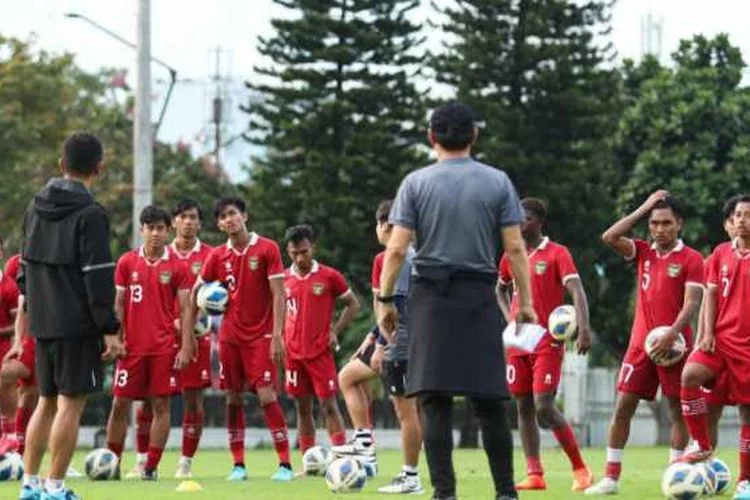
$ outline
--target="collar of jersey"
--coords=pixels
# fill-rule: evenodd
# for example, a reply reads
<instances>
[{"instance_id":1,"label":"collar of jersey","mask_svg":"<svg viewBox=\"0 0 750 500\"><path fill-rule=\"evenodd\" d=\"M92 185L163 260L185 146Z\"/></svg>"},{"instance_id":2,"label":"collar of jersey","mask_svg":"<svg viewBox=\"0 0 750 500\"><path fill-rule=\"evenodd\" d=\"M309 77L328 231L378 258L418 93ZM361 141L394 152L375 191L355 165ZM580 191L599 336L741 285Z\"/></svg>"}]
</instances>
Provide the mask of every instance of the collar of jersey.
<instances>
[{"instance_id":1,"label":"collar of jersey","mask_svg":"<svg viewBox=\"0 0 750 500\"><path fill-rule=\"evenodd\" d=\"M297 267L294 263L290 267L290 273L294 276L300 279L306 279L315 273L319 272L319 265L317 261L313 259L310 272L306 276L301 276L298 271Z\"/></svg>"},{"instance_id":2,"label":"collar of jersey","mask_svg":"<svg viewBox=\"0 0 750 500\"><path fill-rule=\"evenodd\" d=\"M248 244L242 251L238 251L237 249L232 246L231 240L227 240L227 248L241 255L248 251L246 250L257 243L259 239L259 235L254 232L249 232L249 240Z\"/></svg>"},{"instance_id":3,"label":"collar of jersey","mask_svg":"<svg viewBox=\"0 0 750 500\"><path fill-rule=\"evenodd\" d=\"M650 248L656 252L657 257L662 258L666 257L672 253L677 253L681 251L686 247L682 239L678 239L676 244L674 248L667 252L663 254L659 254L657 249L657 245L654 241Z\"/></svg>"},{"instance_id":4,"label":"collar of jersey","mask_svg":"<svg viewBox=\"0 0 750 500\"><path fill-rule=\"evenodd\" d=\"M546 249L550 241L549 237L545 235L539 244L539 245L532 250L529 254L529 258L534 255L537 251Z\"/></svg>"},{"instance_id":5,"label":"collar of jersey","mask_svg":"<svg viewBox=\"0 0 750 500\"><path fill-rule=\"evenodd\" d=\"M196 243L193 248L183 255L179 250L176 245L176 240L171 243L170 245L174 252L177 257L181 259L187 259L191 255L200 251L201 245L201 241L198 239L196 239Z\"/></svg>"},{"instance_id":6,"label":"collar of jersey","mask_svg":"<svg viewBox=\"0 0 750 500\"><path fill-rule=\"evenodd\" d=\"M732 241L731 244L732 248L740 259L745 259L750 258L750 252L748 252L742 253L739 247L739 243L740 239L739 237L735 237Z\"/></svg>"},{"instance_id":7,"label":"collar of jersey","mask_svg":"<svg viewBox=\"0 0 750 500\"><path fill-rule=\"evenodd\" d=\"M146 261L147 264L152 266L157 264L159 262L155 263L152 263L146 258L144 250L144 246L141 246L138 251L138 256ZM167 247L165 245L163 253L160 259L160 260L167 261L169 260L169 252Z\"/></svg>"}]
</instances>

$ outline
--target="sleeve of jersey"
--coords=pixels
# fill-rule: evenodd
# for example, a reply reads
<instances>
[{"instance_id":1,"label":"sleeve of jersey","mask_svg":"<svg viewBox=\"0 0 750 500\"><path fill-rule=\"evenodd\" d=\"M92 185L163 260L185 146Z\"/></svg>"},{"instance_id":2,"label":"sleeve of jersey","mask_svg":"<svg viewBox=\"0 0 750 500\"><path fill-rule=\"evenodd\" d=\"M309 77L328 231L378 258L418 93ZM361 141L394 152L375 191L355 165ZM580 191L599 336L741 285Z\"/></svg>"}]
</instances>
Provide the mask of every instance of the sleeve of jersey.
<instances>
[{"instance_id":1,"label":"sleeve of jersey","mask_svg":"<svg viewBox=\"0 0 750 500\"><path fill-rule=\"evenodd\" d=\"M191 290L194 284L195 278L187 264L183 264L181 263L179 267L179 278L177 282L178 284L178 290Z\"/></svg>"},{"instance_id":2,"label":"sleeve of jersey","mask_svg":"<svg viewBox=\"0 0 750 500\"><path fill-rule=\"evenodd\" d=\"M128 271L127 270L127 254L118 260L116 267L115 274L115 287L118 289L124 290L127 286Z\"/></svg>"},{"instance_id":3,"label":"sleeve of jersey","mask_svg":"<svg viewBox=\"0 0 750 500\"><path fill-rule=\"evenodd\" d=\"M704 285L708 285L709 274L713 259L712 260L713 255L709 255L705 260L703 264L703 275L702 277L703 281L702 281Z\"/></svg>"},{"instance_id":4,"label":"sleeve of jersey","mask_svg":"<svg viewBox=\"0 0 750 500\"><path fill-rule=\"evenodd\" d=\"M563 246L557 256L557 261L558 271L561 278L561 283L564 285L571 279L580 277L572 257L568 249Z\"/></svg>"},{"instance_id":5,"label":"sleeve of jersey","mask_svg":"<svg viewBox=\"0 0 750 500\"><path fill-rule=\"evenodd\" d=\"M635 262L639 261L642 257L647 252L650 247L649 242L639 239L633 239L634 247L634 251L633 255L626 257L625 260Z\"/></svg>"},{"instance_id":6,"label":"sleeve of jersey","mask_svg":"<svg viewBox=\"0 0 750 500\"><path fill-rule=\"evenodd\" d=\"M703 287L704 269L703 261L699 254L692 254L687 267L685 286L696 286Z\"/></svg>"},{"instance_id":7,"label":"sleeve of jersey","mask_svg":"<svg viewBox=\"0 0 750 500\"><path fill-rule=\"evenodd\" d=\"M200 274L200 279L206 283L214 281L217 279L218 275L216 271L217 261L217 255L216 250L212 250L208 255L205 261L202 266Z\"/></svg>"},{"instance_id":8,"label":"sleeve of jersey","mask_svg":"<svg viewBox=\"0 0 750 500\"><path fill-rule=\"evenodd\" d=\"M371 283L373 290L380 290L380 278L382 270L383 257L384 255L383 253L379 253L375 258L373 262L372 268Z\"/></svg>"},{"instance_id":9,"label":"sleeve of jersey","mask_svg":"<svg viewBox=\"0 0 750 500\"><path fill-rule=\"evenodd\" d=\"M272 242L267 253L267 276L269 280L274 279L283 279L284 275L284 270L279 247L275 242Z\"/></svg>"},{"instance_id":10,"label":"sleeve of jersey","mask_svg":"<svg viewBox=\"0 0 750 500\"><path fill-rule=\"evenodd\" d=\"M407 176L402 182L398 190L392 207L389 216L389 224L397 225L411 229L415 229L417 221L417 212L412 188L413 180L413 176Z\"/></svg>"},{"instance_id":11,"label":"sleeve of jersey","mask_svg":"<svg viewBox=\"0 0 750 500\"><path fill-rule=\"evenodd\" d=\"M335 297L340 297L349 291L350 289L345 277L338 271L334 270L332 274L332 286L334 293Z\"/></svg>"},{"instance_id":12,"label":"sleeve of jersey","mask_svg":"<svg viewBox=\"0 0 750 500\"><path fill-rule=\"evenodd\" d=\"M720 259L719 255L717 255L717 251L713 251L715 252L709 257L708 269L704 272L706 272L706 285L711 287L715 287L720 285L720 277L719 273Z\"/></svg>"},{"instance_id":13,"label":"sleeve of jersey","mask_svg":"<svg viewBox=\"0 0 750 500\"><path fill-rule=\"evenodd\" d=\"M499 269L498 276L499 280L502 285L506 285L510 284L512 280L512 276L510 266L506 254L502 255L499 265Z\"/></svg>"}]
</instances>

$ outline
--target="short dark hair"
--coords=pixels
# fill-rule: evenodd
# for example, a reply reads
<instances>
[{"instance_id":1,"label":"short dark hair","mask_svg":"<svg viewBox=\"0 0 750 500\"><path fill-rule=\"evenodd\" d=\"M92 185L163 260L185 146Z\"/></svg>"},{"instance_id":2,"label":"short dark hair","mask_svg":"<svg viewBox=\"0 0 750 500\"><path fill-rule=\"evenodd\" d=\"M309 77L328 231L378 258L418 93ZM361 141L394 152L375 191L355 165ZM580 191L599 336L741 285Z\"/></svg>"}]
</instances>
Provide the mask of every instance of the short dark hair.
<instances>
[{"instance_id":1,"label":"short dark hair","mask_svg":"<svg viewBox=\"0 0 750 500\"><path fill-rule=\"evenodd\" d=\"M315 234L313 228L309 225L303 224L290 227L285 232L284 240L285 244L291 243L296 245L307 239L311 243L315 243Z\"/></svg>"},{"instance_id":2,"label":"short dark hair","mask_svg":"<svg viewBox=\"0 0 750 500\"><path fill-rule=\"evenodd\" d=\"M668 196L663 199L658 201L654 204L649 212L649 217L653 211L659 209L667 209L671 210L675 217L684 220L685 218L685 211L680 200L673 196Z\"/></svg>"},{"instance_id":3,"label":"short dark hair","mask_svg":"<svg viewBox=\"0 0 750 500\"><path fill-rule=\"evenodd\" d=\"M91 176L96 170L97 166L101 163L103 156L103 148L101 143L95 135L84 132L77 132L70 135L65 141L63 147L63 156L66 168L72 173L84 176Z\"/></svg>"},{"instance_id":4,"label":"short dark hair","mask_svg":"<svg viewBox=\"0 0 750 500\"><path fill-rule=\"evenodd\" d=\"M185 198L181 199L173 209L171 214L173 218L183 213L192 209L196 209L198 213L199 220L203 222L204 218L203 213L201 208L197 201L192 198Z\"/></svg>"},{"instance_id":5,"label":"short dark hair","mask_svg":"<svg viewBox=\"0 0 750 500\"><path fill-rule=\"evenodd\" d=\"M469 106L456 102L440 106L433 110L430 119L430 129L434 136L435 141L448 151L459 151L465 149L471 145L474 139L475 127L475 113Z\"/></svg>"},{"instance_id":6,"label":"short dark hair","mask_svg":"<svg viewBox=\"0 0 750 500\"><path fill-rule=\"evenodd\" d=\"M153 224L163 221L168 228L171 224L171 218L168 212L164 209L155 205L147 205L142 211L140 215L140 225Z\"/></svg>"},{"instance_id":7,"label":"short dark hair","mask_svg":"<svg viewBox=\"0 0 750 500\"><path fill-rule=\"evenodd\" d=\"M726 221L732 218L739 199L743 197L742 193L733 196L726 200L722 208L722 212L723 220Z\"/></svg>"},{"instance_id":8,"label":"short dark hair","mask_svg":"<svg viewBox=\"0 0 750 500\"><path fill-rule=\"evenodd\" d=\"M388 223L389 219L390 212L393 205L393 200L387 199L380 202L376 210L376 220L380 223Z\"/></svg>"},{"instance_id":9,"label":"short dark hair","mask_svg":"<svg viewBox=\"0 0 750 500\"><path fill-rule=\"evenodd\" d=\"M232 206L236 207L241 213L246 214L246 203L239 197L228 196L226 197L222 197L217 200L214 206L213 213L215 219L218 220L220 215L227 207Z\"/></svg>"},{"instance_id":10,"label":"short dark hair","mask_svg":"<svg viewBox=\"0 0 750 500\"><path fill-rule=\"evenodd\" d=\"M548 208L547 203L543 200L539 198L531 197L527 197L522 200L521 203L522 208L532 213L538 217L543 223L547 221L548 213Z\"/></svg>"},{"instance_id":11,"label":"short dark hair","mask_svg":"<svg viewBox=\"0 0 750 500\"><path fill-rule=\"evenodd\" d=\"M735 212L736 211L736 207L741 203L750 203L750 194L742 194L735 196L736 200L734 207Z\"/></svg>"}]
</instances>

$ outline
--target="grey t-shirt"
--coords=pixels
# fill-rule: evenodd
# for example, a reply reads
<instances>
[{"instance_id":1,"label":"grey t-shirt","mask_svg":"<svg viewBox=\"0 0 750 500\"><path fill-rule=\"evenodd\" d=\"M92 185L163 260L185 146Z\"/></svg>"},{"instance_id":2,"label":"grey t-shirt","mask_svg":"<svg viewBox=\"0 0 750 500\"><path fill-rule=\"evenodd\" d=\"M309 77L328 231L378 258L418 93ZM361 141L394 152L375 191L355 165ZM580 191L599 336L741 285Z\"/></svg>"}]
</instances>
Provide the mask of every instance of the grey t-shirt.
<instances>
[{"instance_id":1,"label":"grey t-shirt","mask_svg":"<svg viewBox=\"0 0 750 500\"><path fill-rule=\"evenodd\" d=\"M501 248L501 231L503 227L520 224L525 218L514 185L503 171L468 158L461 158L441 161L411 173L402 182L390 213L389 223L416 230L416 254L413 261L416 275L424 267L477 272L496 275L497 271L497 261Z\"/></svg>"},{"instance_id":2,"label":"grey t-shirt","mask_svg":"<svg viewBox=\"0 0 750 500\"><path fill-rule=\"evenodd\" d=\"M394 291L396 306L399 312L399 321L394 342L386 352L386 359L392 361L403 361L408 359L409 349L408 317L407 300L409 294L411 279L412 263L415 253L413 247L409 247L403 266L397 279Z\"/></svg>"}]
</instances>

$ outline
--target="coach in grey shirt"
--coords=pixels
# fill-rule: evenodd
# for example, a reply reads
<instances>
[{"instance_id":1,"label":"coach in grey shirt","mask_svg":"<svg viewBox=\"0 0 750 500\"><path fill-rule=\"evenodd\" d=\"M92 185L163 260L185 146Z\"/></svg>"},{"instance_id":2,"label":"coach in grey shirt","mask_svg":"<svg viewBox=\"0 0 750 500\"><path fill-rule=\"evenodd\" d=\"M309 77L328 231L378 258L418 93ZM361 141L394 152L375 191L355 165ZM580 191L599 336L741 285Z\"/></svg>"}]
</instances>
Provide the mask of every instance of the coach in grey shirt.
<instances>
[{"instance_id":1,"label":"coach in grey shirt","mask_svg":"<svg viewBox=\"0 0 750 500\"><path fill-rule=\"evenodd\" d=\"M513 484L512 441L505 403L508 398L502 337L503 322L494 294L501 244L509 258L520 299L518 323L538 321L532 306L526 251L519 227L524 216L514 187L504 172L473 160L469 154L478 134L471 111L467 106L455 103L436 108L430 119L429 139L439 162L409 174L401 184L388 222L395 225L386 250L378 299L378 322L382 333L389 335L397 329L398 313L393 303L394 287L412 238L416 236L416 253L413 260L413 280L408 305L408 328L411 338L406 393L419 398L426 455L436 500L455 498L456 490L452 459L452 404L454 395L464 395L470 399L479 420L498 499L518 498Z\"/></svg>"}]
</instances>

